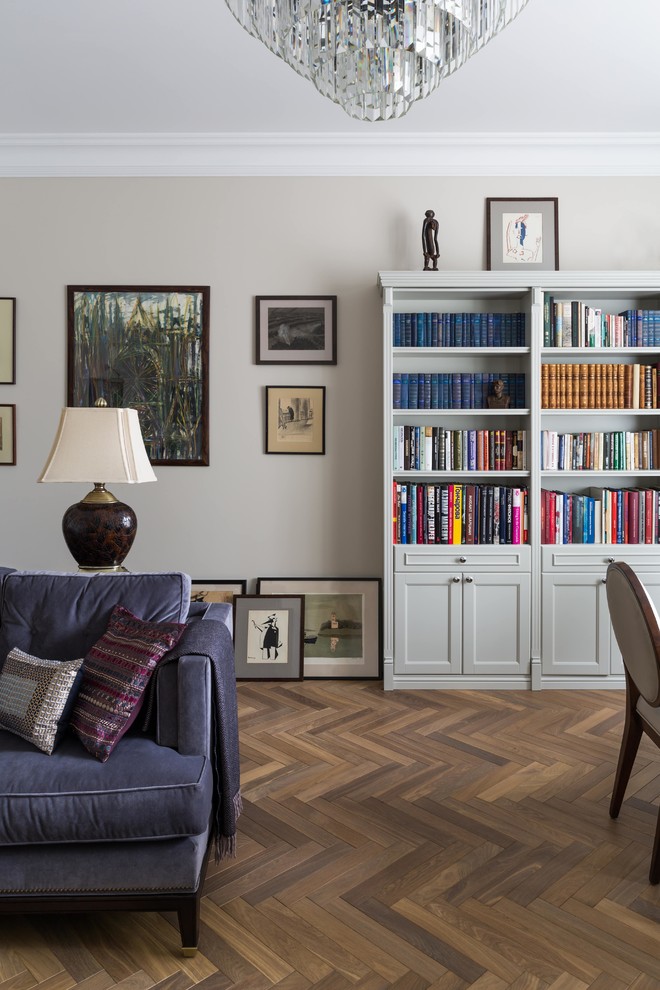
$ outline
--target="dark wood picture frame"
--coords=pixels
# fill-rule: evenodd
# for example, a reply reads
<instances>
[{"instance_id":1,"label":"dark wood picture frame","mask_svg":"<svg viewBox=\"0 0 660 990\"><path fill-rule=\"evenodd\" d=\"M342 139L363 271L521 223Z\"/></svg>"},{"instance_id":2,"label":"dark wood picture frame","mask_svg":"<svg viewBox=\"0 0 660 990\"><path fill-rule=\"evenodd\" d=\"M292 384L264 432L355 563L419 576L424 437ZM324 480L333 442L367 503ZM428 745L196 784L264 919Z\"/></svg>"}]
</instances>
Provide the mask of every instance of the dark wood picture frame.
<instances>
[{"instance_id":1,"label":"dark wood picture frame","mask_svg":"<svg viewBox=\"0 0 660 990\"><path fill-rule=\"evenodd\" d=\"M313 365L324 364L337 365L337 295L303 296L257 296L255 300L256 364L302 364Z\"/></svg>"},{"instance_id":2,"label":"dark wood picture frame","mask_svg":"<svg viewBox=\"0 0 660 990\"><path fill-rule=\"evenodd\" d=\"M259 577L257 581L257 592L263 594L302 594L305 600L304 633L304 678L333 679L383 679L382 636L382 578L357 578ZM333 628L332 612L338 625ZM360 625L359 634L355 622Z\"/></svg>"},{"instance_id":3,"label":"dark wood picture frame","mask_svg":"<svg viewBox=\"0 0 660 990\"><path fill-rule=\"evenodd\" d=\"M303 680L303 630L304 600L302 595L266 595L257 594L235 596L233 604L233 628L236 680ZM282 621L286 614L286 622Z\"/></svg>"},{"instance_id":4,"label":"dark wood picture frame","mask_svg":"<svg viewBox=\"0 0 660 990\"><path fill-rule=\"evenodd\" d=\"M0 466L16 466L16 404L0 404Z\"/></svg>"},{"instance_id":5,"label":"dark wood picture frame","mask_svg":"<svg viewBox=\"0 0 660 990\"><path fill-rule=\"evenodd\" d=\"M247 579L224 580L208 579L191 579L191 602L218 603L232 604L235 597L246 593L247 585Z\"/></svg>"},{"instance_id":6,"label":"dark wood picture frame","mask_svg":"<svg viewBox=\"0 0 660 990\"><path fill-rule=\"evenodd\" d=\"M265 386L265 453L270 454L325 454L326 386Z\"/></svg>"},{"instance_id":7,"label":"dark wood picture frame","mask_svg":"<svg viewBox=\"0 0 660 990\"><path fill-rule=\"evenodd\" d=\"M208 371L210 291L208 286L121 285L104 286L70 285L67 289L67 401L69 406L91 406L101 396L111 405L137 408L148 455L152 464L175 466L206 466L209 462Z\"/></svg>"},{"instance_id":8,"label":"dark wood picture frame","mask_svg":"<svg viewBox=\"0 0 660 990\"><path fill-rule=\"evenodd\" d=\"M486 199L486 227L487 269L495 271L542 270L559 270L559 240L558 197L492 197Z\"/></svg>"},{"instance_id":9,"label":"dark wood picture frame","mask_svg":"<svg viewBox=\"0 0 660 990\"><path fill-rule=\"evenodd\" d=\"M16 384L16 297L0 297L0 384Z\"/></svg>"}]
</instances>

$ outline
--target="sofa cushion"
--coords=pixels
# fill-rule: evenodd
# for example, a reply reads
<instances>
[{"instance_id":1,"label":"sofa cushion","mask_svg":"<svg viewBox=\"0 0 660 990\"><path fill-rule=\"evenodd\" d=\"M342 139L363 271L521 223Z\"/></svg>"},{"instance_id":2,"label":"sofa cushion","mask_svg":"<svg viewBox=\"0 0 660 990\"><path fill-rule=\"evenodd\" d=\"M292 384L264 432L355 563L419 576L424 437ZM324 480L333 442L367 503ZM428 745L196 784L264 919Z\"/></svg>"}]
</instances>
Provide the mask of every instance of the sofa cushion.
<instances>
[{"instance_id":1,"label":"sofa cushion","mask_svg":"<svg viewBox=\"0 0 660 990\"><path fill-rule=\"evenodd\" d=\"M16 736L0 730L0 763L4 771L0 775L0 845L37 843L123 841L203 834L208 826L212 797L212 769L210 761L204 756L183 756L175 750L160 746L149 736L128 734L107 763L101 763L88 753L72 735L66 736L52 759ZM57 764L57 774L52 773L54 760Z\"/></svg>"},{"instance_id":2,"label":"sofa cushion","mask_svg":"<svg viewBox=\"0 0 660 990\"><path fill-rule=\"evenodd\" d=\"M33 657L14 647L9 653L0 675L0 727L14 733L50 755L64 733L82 675L80 669L84 659L63 662Z\"/></svg>"},{"instance_id":3,"label":"sofa cushion","mask_svg":"<svg viewBox=\"0 0 660 990\"><path fill-rule=\"evenodd\" d=\"M191 582L188 575L178 572L95 574L30 571L14 571L5 576L2 583L0 606L0 668L14 645L34 656L70 660L85 656L106 629L113 607L118 602L147 621L185 622L188 614Z\"/></svg>"},{"instance_id":4,"label":"sofa cushion","mask_svg":"<svg viewBox=\"0 0 660 990\"><path fill-rule=\"evenodd\" d=\"M72 713L70 725L85 747L101 761L106 761L119 741L133 722L142 703L147 684L159 660L176 645L185 629L185 623L143 621L121 605L116 605L111 614L107 630L84 658L82 681Z\"/></svg>"}]
</instances>

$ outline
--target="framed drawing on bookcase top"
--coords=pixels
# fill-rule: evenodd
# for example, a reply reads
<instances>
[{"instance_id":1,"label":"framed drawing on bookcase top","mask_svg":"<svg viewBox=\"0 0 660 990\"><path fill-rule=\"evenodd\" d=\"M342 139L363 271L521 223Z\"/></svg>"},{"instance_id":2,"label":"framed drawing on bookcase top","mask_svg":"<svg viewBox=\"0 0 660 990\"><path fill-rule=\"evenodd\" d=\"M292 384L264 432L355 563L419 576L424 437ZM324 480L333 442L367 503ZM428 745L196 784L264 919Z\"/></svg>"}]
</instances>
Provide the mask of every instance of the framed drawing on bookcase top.
<instances>
[{"instance_id":1,"label":"framed drawing on bookcase top","mask_svg":"<svg viewBox=\"0 0 660 990\"><path fill-rule=\"evenodd\" d=\"M559 270L558 233L558 198L486 198L487 222L487 269L494 271L512 271L530 269Z\"/></svg>"},{"instance_id":2,"label":"framed drawing on bookcase top","mask_svg":"<svg viewBox=\"0 0 660 990\"><path fill-rule=\"evenodd\" d=\"M266 386L266 454L325 454L325 386Z\"/></svg>"},{"instance_id":3,"label":"framed drawing on bookcase top","mask_svg":"<svg viewBox=\"0 0 660 990\"><path fill-rule=\"evenodd\" d=\"M233 617L236 680L301 680L303 659L303 597L299 595L257 595L236 595L233 604Z\"/></svg>"},{"instance_id":4,"label":"framed drawing on bookcase top","mask_svg":"<svg viewBox=\"0 0 660 990\"><path fill-rule=\"evenodd\" d=\"M337 364L337 296L256 296L256 364Z\"/></svg>"},{"instance_id":5,"label":"framed drawing on bookcase top","mask_svg":"<svg viewBox=\"0 0 660 990\"><path fill-rule=\"evenodd\" d=\"M16 302L15 297L0 297L0 384L14 384L16 380L15 375L15 324Z\"/></svg>"},{"instance_id":6,"label":"framed drawing on bookcase top","mask_svg":"<svg viewBox=\"0 0 660 990\"><path fill-rule=\"evenodd\" d=\"M10 405L4 404L0 406L0 466L12 466L16 465L16 428L15 424L16 414L16 406L13 404Z\"/></svg>"},{"instance_id":7,"label":"framed drawing on bookcase top","mask_svg":"<svg viewBox=\"0 0 660 990\"><path fill-rule=\"evenodd\" d=\"M381 578L274 578L258 578L257 587L258 593L302 594L304 598L304 674L306 678L379 678L382 674L381 630L382 626Z\"/></svg>"}]
</instances>

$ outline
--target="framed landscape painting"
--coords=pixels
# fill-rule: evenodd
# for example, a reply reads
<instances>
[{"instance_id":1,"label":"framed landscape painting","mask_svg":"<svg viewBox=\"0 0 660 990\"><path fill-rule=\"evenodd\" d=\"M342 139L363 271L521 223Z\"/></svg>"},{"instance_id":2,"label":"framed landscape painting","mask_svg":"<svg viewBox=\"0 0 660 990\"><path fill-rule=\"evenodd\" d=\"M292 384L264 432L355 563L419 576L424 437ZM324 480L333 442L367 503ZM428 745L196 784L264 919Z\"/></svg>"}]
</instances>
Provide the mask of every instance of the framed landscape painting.
<instances>
[{"instance_id":1,"label":"framed landscape painting","mask_svg":"<svg viewBox=\"0 0 660 990\"><path fill-rule=\"evenodd\" d=\"M304 601L304 677L309 678L377 678L382 677L381 631L382 627L381 600L381 580L377 578L362 579L346 578L259 578L257 584L258 593L303 594Z\"/></svg>"},{"instance_id":2,"label":"framed landscape painting","mask_svg":"<svg viewBox=\"0 0 660 990\"><path fill-rule=\"evenodd\" d=\"M241 680L302 680L303 598L299 595L257 595L235 596L233 618L236 679Z\"/></svg>"},{"instance_id":3,"label":"framed landscape painting","mask_svg":"<svg viewBox=\"0 0 660 990\"><path fill-rule=\"evenodd\" d=\"M337 296L257 296L256 301L256 364L337 364Z\"/></svg>"},{"instance_id":4,"label":"framed landscape painting","mask_svg":"<svg viewBox=\"0 0 660 990\"><path fill-rule=\"evenodd\" d=\"M486 198L487 220L487 270L505 271L535 269L559 270L558 233L558 198Z\"/></svg>"},{"instance_id":5,"label":"framed landscape painting","mask_svg":"<svg viewBox=\"0 0 660 990\"><path fill-rule=\"evenodd\" d=\"M266 454L325 454L325 386L266 386Z\"/></svg>"},{"instance_id":6,"label":"framed landscape painting","mask_svg":"<svg viewBox=\"0 0 660 990\"><path fill-rule=\"evenodd\" d=\"M196 466L208 464L208 365L209 287L173 286L68 286L68 406L93 406L98 398L104 398L109 406L135 408L138 412L146 449L152 464Z\"/></svg>"}]
</instances>

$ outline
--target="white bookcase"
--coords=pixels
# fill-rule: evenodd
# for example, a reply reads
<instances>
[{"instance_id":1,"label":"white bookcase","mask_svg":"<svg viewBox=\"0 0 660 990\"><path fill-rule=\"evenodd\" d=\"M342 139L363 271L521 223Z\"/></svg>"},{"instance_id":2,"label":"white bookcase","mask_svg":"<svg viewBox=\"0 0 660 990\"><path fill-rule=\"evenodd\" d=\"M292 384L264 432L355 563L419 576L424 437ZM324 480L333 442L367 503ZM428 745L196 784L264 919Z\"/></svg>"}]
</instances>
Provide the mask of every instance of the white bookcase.
<instances>
[{"instance_id":1,"label":"white bookcase","mask_svg":"<svg viewBox=\"0 0 660 990\"><path fill-rule=\"evenodd\" d=\"M542 365L660 364L660 347L544 347L544 317L549 301L577 301L614 315L630 309L660 310L660 272L379 272L383 300L384 370L384 688L510 688L624 687L622 664L608 617L604 580L609 561L626 560L637 570L660 608L660 544L542 543L541 508L543 490L587 495L593 488L660 488L660 471L647 469L549 470L541 468L541 431L569 434L651 430L660 427L660 408L547 409L542 407ZM448 483L526 487L528 494L527 541L523 544L449 544L393 541L393 483L437 485ZM394 429L405 426L433 426L454 431L487 430L525 430L527 459L524 470L438 470L433 467L402 471L394 462ZM525 375L525 403L517 408L393 409L393 375L460 373L513 373ZM524 313L525 337L513 346L393 346L393 315L408 313Z\"/></svg>"}]
</instances>

